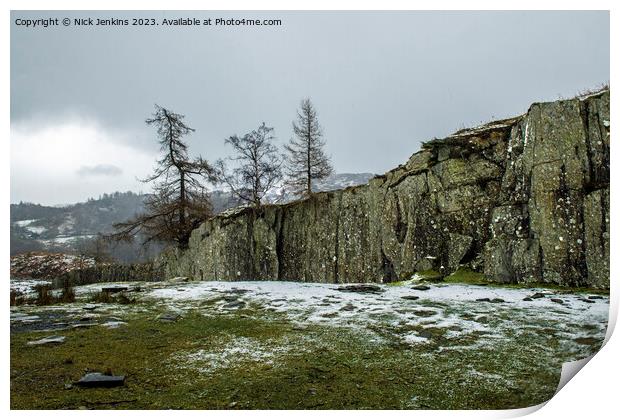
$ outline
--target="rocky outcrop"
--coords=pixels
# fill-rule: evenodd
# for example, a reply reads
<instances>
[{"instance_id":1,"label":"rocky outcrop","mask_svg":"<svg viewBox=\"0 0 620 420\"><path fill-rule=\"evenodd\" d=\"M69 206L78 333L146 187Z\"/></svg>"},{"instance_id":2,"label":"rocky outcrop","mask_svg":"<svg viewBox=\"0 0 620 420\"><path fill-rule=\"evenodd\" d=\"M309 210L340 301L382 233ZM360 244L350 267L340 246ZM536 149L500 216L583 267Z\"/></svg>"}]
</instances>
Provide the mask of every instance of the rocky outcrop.
<instances>
[{"instance_id":1,"label":"rocky outcrop","mask_svg":"<svg viewBox=\"0 0 620 420\"><path fill-rule=\"evenodd\" d=\"M167 251L163 258L168 276L187 276L199 279L239 280L244 279L272 279L314 282L388 282L410 278L414 273L432 269L446 275L464 266L485 274L490 280L505 283L526 283L539 282L573 286L609 287L609 94L607 90L587 97L532 105L525 115L458 132L446 138L429 141L403 165L360 186L317 194L311 198L282 205L268 205L259 212L248 209L237 209L210 219L193 232L188 251Z\"/></svg>"}]
</instances>

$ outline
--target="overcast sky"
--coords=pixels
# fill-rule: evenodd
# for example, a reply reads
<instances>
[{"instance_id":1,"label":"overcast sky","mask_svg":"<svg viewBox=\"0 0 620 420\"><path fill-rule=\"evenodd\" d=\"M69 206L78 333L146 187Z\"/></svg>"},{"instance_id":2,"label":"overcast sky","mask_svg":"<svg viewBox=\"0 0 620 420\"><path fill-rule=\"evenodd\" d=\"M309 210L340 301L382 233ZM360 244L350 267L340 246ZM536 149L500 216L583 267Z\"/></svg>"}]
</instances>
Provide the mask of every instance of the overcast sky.
<instances>
[{"instance_id":1,"label":"overcast sky","mask_svg":"<svg viewBox=\"0 0 620 420\"><path fill-rule=\"evenodd\" d=\"M407 160L425 139L446 136L457 129L523 113L532 102L568 97L609 80L609 16L607 12L145 12L12 12L11 35L11 202L28 201L46 204L71 203L116 190L149 190L135 179L149 175L158 152L154 130L143 124L156 103L183 114L196 132L187 138L191 152L213 161L230 153L223 139L257 128L263 121L274 128L279 145L292 136L291 125L301 98L309 96L316 106L336 172L384 172ZM225 17L282 19L281 27L70 27L26 28L15 25L15 19L80 16L130 18Z\"/></svg>"}]
</instances>

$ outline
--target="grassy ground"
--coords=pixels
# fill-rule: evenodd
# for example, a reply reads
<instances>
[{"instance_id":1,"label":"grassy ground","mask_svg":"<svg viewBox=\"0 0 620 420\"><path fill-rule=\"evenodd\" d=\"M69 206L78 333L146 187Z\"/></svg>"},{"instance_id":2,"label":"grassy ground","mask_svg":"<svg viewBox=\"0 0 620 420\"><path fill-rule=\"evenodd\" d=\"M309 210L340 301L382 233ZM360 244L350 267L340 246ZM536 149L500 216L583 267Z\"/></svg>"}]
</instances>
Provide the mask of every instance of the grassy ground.
<instances>
[{"instance_id":1,"label":"grassy ground","mask_svg":"<svg viewBox=\"0 0 620 420\"><path fill-rule=\"evenodd\" d=\"M232 314L215 316L194 309L175 322L166 323L155 320L158 312L151 308L142 313L135 313L127 320L128 324L117 329L107 329L101 326L59 332L67 338L64 344L43 347L26 345L29 341L52 335L48 332L24 332L11 334L11 409L70 409L83 408L106 409L158 409L162 408L195 409L393 409L492 409L525 407L543 402L552 396L558 383L562 358L554 352L556 339L552 328L529 330L494 345L492 349L474 346L479 337L475 334L451 340L448 330L437 327L428 329L429 342L411 347L393 338L407 325L385 325L375 331L381 339L351 328L312 325L300 330L278 314L249 306ZM107 371L127 376L126 386L112 389L65 389L65 385L77 380L87 371ZM239 343L249 344L250 351L258 349L258 354L236 352ZM593 352L601 345L599 341L591 343ZM190 356L208 353L208 358Z\"/></svg>"}]
</instances>

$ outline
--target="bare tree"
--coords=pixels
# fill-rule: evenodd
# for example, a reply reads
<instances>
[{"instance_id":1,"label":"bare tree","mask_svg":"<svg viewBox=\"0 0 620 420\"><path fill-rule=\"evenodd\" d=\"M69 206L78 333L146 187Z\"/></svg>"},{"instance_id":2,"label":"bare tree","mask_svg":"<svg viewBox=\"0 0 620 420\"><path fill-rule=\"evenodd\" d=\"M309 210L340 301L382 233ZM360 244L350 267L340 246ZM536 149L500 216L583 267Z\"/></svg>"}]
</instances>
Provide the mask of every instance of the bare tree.
<instances>
[{"instance_id":1,"label":"bare tree","mask_svg":"<svg viewBox=\"0 0 620 420\"><path fill-rule=\"evenodd\" d=\"M286 166L285 171L288 185L298 194L308 196L312 194L312 181L324 179L334 172L329 158L323 151L324 145L322 128L319 124L316 111L309 98L301 100L300 109L297 113L297 121L292 123L295 138L290 140L289 144L285 145L286 155Z\"/></svg>"},{"instance_id":2,"label":"bare tree","mask_svg":"<svg viewBox=\"0 0 620 420\"><path fill-rule=\"evenodd\" d=\"M147 183L154 182L154 192L145 201L145 211L129 221L113 225L116 231L108 238L119 241L131 241L138 234L143 234L143 245L152 241L174 243L181 248L186 248L192 231L200 225L211 213L211 205L203 181L215 182L216 171L201 157L190 159L187 152L187 146L183 137L196 130L187 126L184 121L184 116L173 112L156 104L152 118L146 119L146 124L156 128L162 154L152 175L141 181Z\"/></svg>"},{"instance_id":3,"label":"bare tree","mask_svg":"<svg viewBox=\"0 0 620 420\"><path fill-rule=\"evenodd\" d=\"M218 161L219 179L228 185L234 195L244 202L250 203L257 208L260 208L264 195L282 178L281 169L282 162L278 156L277 147L272 143L275 138L272 134L274 129L266 126L264 122L258 128L240 137L235 134L224 141L233 147L235 155L226 159L234 164L230 170L222 159Z\"/></svg>"}]
</instances>

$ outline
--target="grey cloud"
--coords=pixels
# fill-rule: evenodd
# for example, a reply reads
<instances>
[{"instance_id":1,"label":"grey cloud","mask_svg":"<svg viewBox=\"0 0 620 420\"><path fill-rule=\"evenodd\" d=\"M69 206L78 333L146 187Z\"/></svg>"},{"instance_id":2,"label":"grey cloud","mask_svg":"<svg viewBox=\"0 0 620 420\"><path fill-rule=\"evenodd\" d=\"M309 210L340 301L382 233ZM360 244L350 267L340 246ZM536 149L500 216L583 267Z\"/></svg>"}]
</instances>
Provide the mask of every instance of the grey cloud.
<instances>
[{"instance_id":1,"label":"grey cloud","mask_svg":"<svg viewBox=\"0 0 620 420\"><path fill-rule=\"evenodd\" d=\"M123 170L117 166L109 164L99 164L92 166L82 166L76 171L77 175L81 177L96 176L118 176L122 174Z\"/></svg>"},{"instance_id":2,"label":"grey cloud","mask_svg":"<svg viewBox=\"0 0 620 420\"><path fill-rule=\"evenodd\" d=\"M461 127L524 113L531 103L567 97L610 80L610 34L609 11L361 11L260 12L167 11L11 11L12 23L18 18L34 19L50 17L155 18L197 17L282 18L281 27L81 27L29 28L11 26L11 122L61 121L72 113L93 118L105 129L134 133L120 140L149 153L157 152L156 132L143 124L157 103L187 116L186 122L197 131L187 138L190 151L212 161L230 154L223 139L255 129L263 121L274 128L279 145L292 137L291 124L300 100L308 95L316 106L336 171L382 173L400 164L421 147L419 142L447 135ZM121 187L110 181L109 190ZM33 201L38 193L31 190Z\"/></svg>"}]
</instances>

